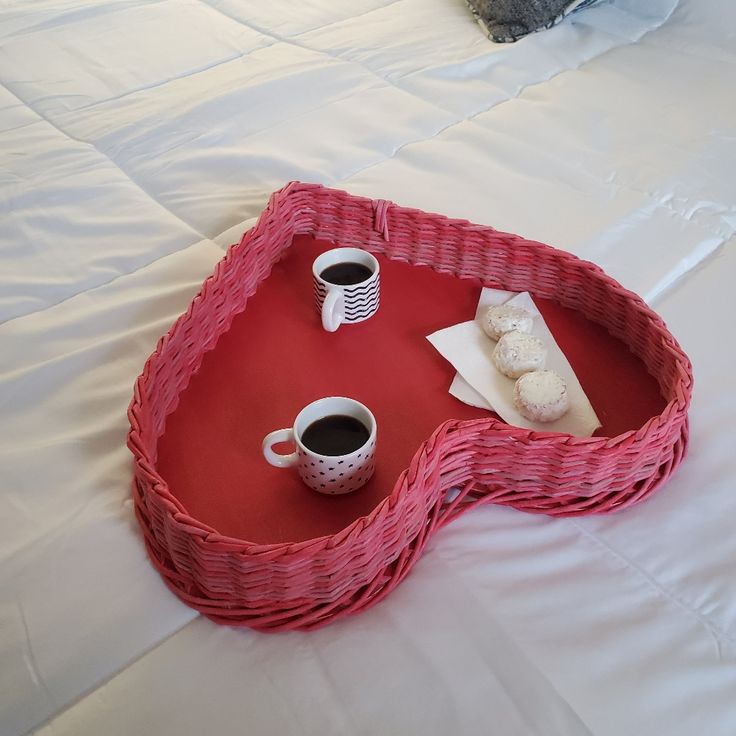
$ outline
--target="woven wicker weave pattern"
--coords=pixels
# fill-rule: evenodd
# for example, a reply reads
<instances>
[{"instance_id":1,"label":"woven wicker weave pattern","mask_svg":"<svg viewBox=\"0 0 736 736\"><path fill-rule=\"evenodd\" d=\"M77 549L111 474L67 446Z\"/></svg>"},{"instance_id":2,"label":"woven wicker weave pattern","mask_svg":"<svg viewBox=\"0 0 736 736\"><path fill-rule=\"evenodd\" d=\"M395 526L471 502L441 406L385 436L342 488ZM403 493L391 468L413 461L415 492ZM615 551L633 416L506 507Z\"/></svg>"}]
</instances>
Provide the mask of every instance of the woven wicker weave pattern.
<instances>
[{"instance_id":1,"label":"woven wicker weave pattern","mask_svg":"<svg viewBox=\"0 0 736 736\"><path fill-rule=\"evenodd\" d=\"M664 482L682 459L687 443L687 414L692 388L691 364L659 317L636 295L624 289L596 266L548 246L471 223L355 196L316 185L293 183L273 195L257 224L222 259L190 306L158 344L137 381L129 412L131 426L128 443L135 459L134 501L150 557L176 595L215 621L265 630L309 629L363 609L386 596L412 568L433 531L476 504L494 502L530 512L557 515L603 513L623 509L641 501ZM201 362L290 245L295 234L309 234L346 246L359 247L496 288L530 292L578 310L630 346L657 379L668 406L639 429L611 438L582 438L525 430L492 419L445 422L420 448L389 496L369 514L335 535L295 544L260 545L225 537L189 516L156 471L157 444L169 415ZM449 490L463 489L449 501Z\"/></svg>"}]
</instances>

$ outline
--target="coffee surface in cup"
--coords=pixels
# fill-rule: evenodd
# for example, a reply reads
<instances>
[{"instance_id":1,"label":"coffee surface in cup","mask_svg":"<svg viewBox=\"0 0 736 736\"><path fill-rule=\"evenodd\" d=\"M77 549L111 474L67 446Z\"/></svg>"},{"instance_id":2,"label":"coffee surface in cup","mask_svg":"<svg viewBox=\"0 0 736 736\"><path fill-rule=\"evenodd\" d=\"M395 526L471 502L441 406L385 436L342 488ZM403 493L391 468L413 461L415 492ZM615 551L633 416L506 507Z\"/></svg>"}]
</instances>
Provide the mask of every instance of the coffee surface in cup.
<instances>
[{"instance_id":1,"label":"coffee surface in cup","mask_svg":"<svg viewBox=\"0 0 736 736\"><path fill-rule=\"evenodd\" d=\"M301 440L305 447L313 452L321 455L332 456L346 455L355 452L367 442L370 436L368 428L359 420L351 416L343 415L331 415L319 419L311 423L302 433Z\"/></svg>"},{"instance_id":2,"label":"coffee surface in cup","mask_svg":"<svg viewBox=\"0 0 736 736\"><path fill-rule=\"evenodd\" d=\"M343 262L326 267L320 274L321 278L330 283L343 286L357 284L367 280L372 276L373 272L369 267L363 264L354 262Z\"/></svg>"}]
</instances>

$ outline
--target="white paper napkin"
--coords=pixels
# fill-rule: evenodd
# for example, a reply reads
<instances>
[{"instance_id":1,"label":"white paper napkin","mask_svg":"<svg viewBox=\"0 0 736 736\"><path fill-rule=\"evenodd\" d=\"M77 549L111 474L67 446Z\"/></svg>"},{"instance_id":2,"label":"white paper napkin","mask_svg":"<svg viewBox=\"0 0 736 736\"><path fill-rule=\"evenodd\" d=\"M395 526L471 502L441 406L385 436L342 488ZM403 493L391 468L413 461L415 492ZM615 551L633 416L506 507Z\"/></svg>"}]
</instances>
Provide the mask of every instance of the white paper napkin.
<instances>
[{"instance_id":1,"label":"white paper napkin","mask_svg":"<svg viewBox=\"0 0 736 736\"><path fill-rule=\"evenodd\" d=\"M601 425L573 370L543 319L529 293L524 292L512 297L511 293L483 288L475 320L463 323L435 332L426 339L454 366L458 373L449 392L468 405L495 410L508 424L536 430L567 433L577 436L590 436ZM532 334L540 338L548 349L546 368L555 371L566 381L570 404L570 410L558 421L546 423L532 422L518 413L513 402L514 379L507 378L496 369L491 358L496 343L483 332L477 319L489 305L506 303L525 308L535 316Z\"/></svg>"}]
</instances>

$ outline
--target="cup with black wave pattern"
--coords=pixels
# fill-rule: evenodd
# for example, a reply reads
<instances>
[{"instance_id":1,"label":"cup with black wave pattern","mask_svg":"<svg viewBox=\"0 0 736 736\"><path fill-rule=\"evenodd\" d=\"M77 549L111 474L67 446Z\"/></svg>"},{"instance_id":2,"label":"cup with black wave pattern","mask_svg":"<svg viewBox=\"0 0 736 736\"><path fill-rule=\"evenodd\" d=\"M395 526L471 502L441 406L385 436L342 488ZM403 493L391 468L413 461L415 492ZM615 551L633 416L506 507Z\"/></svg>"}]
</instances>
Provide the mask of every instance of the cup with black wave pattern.
<instances>
[{"instance_id":1,"label":"cup with black wave pattern","mask_svg":"<svg viewBox=\"0 0 736 736\"><path fill-rule=\"evenodd\" d=\"M331 332L336 331L341 324L353 324L367 320L375 314L380 305L380 272L379 263L373 255L359 248L341 247L324 252L316 258L312 267L315 304L325 330Z\"/></svg>"}]
</instances>

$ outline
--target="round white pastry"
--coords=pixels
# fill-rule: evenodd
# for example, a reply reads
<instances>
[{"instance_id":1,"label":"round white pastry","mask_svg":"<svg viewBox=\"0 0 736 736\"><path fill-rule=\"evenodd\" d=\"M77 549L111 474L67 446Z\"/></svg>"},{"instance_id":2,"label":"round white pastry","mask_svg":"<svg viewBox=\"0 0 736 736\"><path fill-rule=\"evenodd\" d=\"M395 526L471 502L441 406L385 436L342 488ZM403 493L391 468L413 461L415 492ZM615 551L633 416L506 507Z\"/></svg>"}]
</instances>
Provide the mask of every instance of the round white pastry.
<instances>
[{"instance_id":1,"label":"round white pastry","mask_svg":"<svg viewBox=\"0 0 736 736\"><path fill-rule=\"evenodd\" d=\"M516 331L524 333L530 333L533 326L533 315L525 308L503 304L489 307L481 323L484 331L491 339L498 340L505 334L512 331Z\"/></svg>"},{"instance_id":2,"label":"round white pastry","mask_svg":"<svg viewBox=\"0 0 736 736\"><path fill-rule=\"evenodd\" d=\"M514 403L521 414L532 422L552 422L563 416L569 408L569 399L565 382L557 373L547 370L526 373L517 380L514 390Z\"/></svg>"},{"instance_id":3,"label":"round white pastry","mask_svg":"<svg viewBox=\"0 0 736 736\"><path fill-rule=\"evenodd\" d=\"M547 351L541 340L535 336L516 331L512 331L505 334L500 338L492 355L493 362L500 372L511 378L517 378L531 371L543 369L546 361Z\"/></svg>"}]
</instances>

